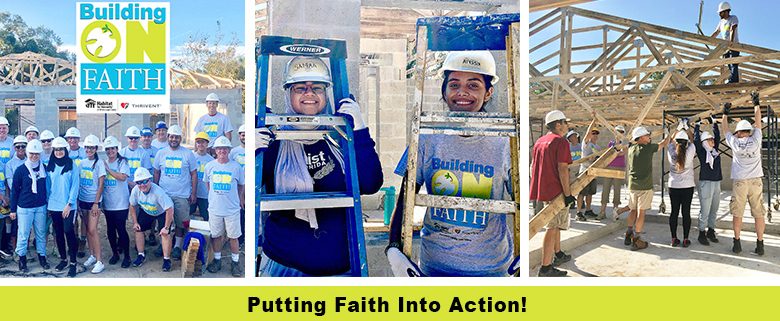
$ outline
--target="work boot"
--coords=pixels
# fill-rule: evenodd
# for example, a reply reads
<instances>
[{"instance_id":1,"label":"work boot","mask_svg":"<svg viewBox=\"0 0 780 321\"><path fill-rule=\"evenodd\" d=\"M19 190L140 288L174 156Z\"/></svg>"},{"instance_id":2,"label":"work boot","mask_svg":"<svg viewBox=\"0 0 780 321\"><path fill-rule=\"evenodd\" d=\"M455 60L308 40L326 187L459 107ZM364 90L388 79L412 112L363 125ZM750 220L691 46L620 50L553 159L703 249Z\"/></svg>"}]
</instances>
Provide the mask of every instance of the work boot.
<instances>
[{"instance_id":1,"label":"work boot","mask_svg":"<svg viewBox=\"0 0 780 321\"><path fill-rule=\"evenodd\" d=\"M756 248L754 252L754 254L761 256L765 255L764 254L764 247L763 240L757 240Z\"/></svg>"},{"instance_id":2,"label":"work boot","mask_svg":"<svg viewBox=\"0 0 780 321\"><path fill-rule=\"evenodd\" d=\"M565 263L570 261L572 257L562 251L558 251L560 252L555 253L553 260L553 266L559 266Z\"/></svg>"},{"instance_id":3,"label":"work boot","mask_svg":"<svg viewBox=\"0 0 780 321\"><path fill-rule=\"evenodd\" d=\"M711 243L718 243L719 241L716 237L714 229L708 229L707 232L707 237Z\"/></svg>"},{"instance_id":4,"label":"work boot","mask_svg":"<svg viewBox=\"0 0 780 321\"><path fill-rule=\"evenodd\" d=\"M214 259L208 264L207 269L210 273L216 273L220 271L222 266L222 264L221 259Z\"/></svg>"},{"instance_id":5,"label":"work boot","mask_svg":"<svg viewBox=\"0 0 780 321\"><path fill-rule=\"evenodd\" d=\"M29 272L29 270L27 266L27 260L26 256L21 256L20 255L18 264L19 268L19 271L24 273Z\"/></svg>"},{"instance_id":6,"label":"work boot","mask_svg":"<svg viewBox=\"0 0 780 321\"><path fill-rule=\"evenodd\" d=\"M706 246L709 246L710 244L707 237L705 232L704 231L700 231L699 233L698 240L699 243Z\"/></svg>"},{"instance_id":7,"label":"work boot","mask_svg":"<svg viewBox=\"0 0 780 321\"><path fill-rule=\"evenodd\" d=\"M549 266L542 266L539 271L538 276L539 277L563 277L567 275L567 271L558 270L558 269L551 265L547 265Z\"/></svg>"},{"instance_id":8,"label":"work boot","mask_svg":"<svg viewBox=\"0 0 780 321\"><path fill-rule=\"evenodd\" d=\"M740 253L742 250L741 246L740 239L733 238L733 243L732 252L735 253Z\"/></svg>"},{"instance_id":9,"label":"work boot","mask_svg":"<svg viewBox=\"0 0 780 321\"><path fill-rule=\"evenodd\" d=\"M50 268L50 266L47 261L46 256L43 256L39 255L38 254L39 264L43 270L49 270Z\"/></svg>"},{"instance_id":10,"label":"work boot","mask_svg":"<svg viewBox=\"0 0 780 321\"><path fill-rule=\"evenodd\" d=\"M625 234L624 245L632 245L632 240L633 234L631 231L627 231Z\"/></svg>"},{"instance_id":11,"label":"work boot","mask_svg":"<svg viewBox=\"0 0 780 321\"><path fill-rule=\"evenodd\" d=\"M586 210L584 214L585 217L587 218L591 218L593 219L598 217L600 215L595 214L592 210Z\"/></svg>"},{"instance_id":12,"label":"work boot","mask_svg":"<svg viewBox=\"0 0 780 321\"><path fill-rule=\"evenodd\" d=\"M648 247L648 242L647 242L643 240L637 235L632 238L632 246L631 250L634 251L640 250L644 249Z\"/></svg>"},{"instance_id":13,"label":"work boot","mask_svg":"<svg viewBox=\"0 0 780 321\"><path fill-rule=\"evenodd\" d=\"M579 221L587 221L587 219L583 214L582 212L577 212L576 215L576 220Z\"/></svg>"},{"instance_id":14,"label":"work boot","mask_svg":"<svg viewBox=\"0 0 780 321\"><path fill-rule=\"evenodd\" d=\"M239 277L243 276L243 273L240 265L239 262L231 261L231 275L234 277Z\"/></svg>"}]
</instances>

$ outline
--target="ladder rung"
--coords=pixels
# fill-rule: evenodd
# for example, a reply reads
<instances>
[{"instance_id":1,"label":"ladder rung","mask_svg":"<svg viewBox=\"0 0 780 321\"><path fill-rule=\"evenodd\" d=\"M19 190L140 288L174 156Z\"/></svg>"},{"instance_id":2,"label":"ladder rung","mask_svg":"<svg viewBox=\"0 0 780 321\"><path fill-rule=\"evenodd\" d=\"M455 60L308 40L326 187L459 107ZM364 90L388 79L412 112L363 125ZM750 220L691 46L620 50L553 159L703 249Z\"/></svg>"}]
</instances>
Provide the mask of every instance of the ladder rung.
<instances>
[{"instance_id":1,"label":"ladder rung","mask_svg":"<svg viewBox=\"0 0 780 321\"><path fill-rule=\"evenodd\" d=\"M511 114L504 112L464 112L442 111L424 111L420 113L422 117L434 116L437 117L460 117L472 119L487 118L505 118L512 119Z\"/></svg>"},{"instance_id":2,"label":"ladder rung","mask_svg":"<svg viewBox=\"0 0 780 321\"><path fill-rule=\"evenodd\" d=\"M347 124L342 116L316 116L292 115L268 114L266 117L266 125L307 125L330 126L344 126Z\"/></svg>"},{"instance_id":3,"label":"ladder rung","mask_svg":"<svg viewBox=\"0 0 780 321\"><path fill-rule=\"evenodd\" d=\"M448 123L463 123L474 124L476 123L488 125L510 125L514 126L516 122L513 118L499 117L501 118L473 117L457 117L437 115L426 115L421 117L421 122Z\"/></svg>"},{"instance_id":4,"label":"ladder rung","mask_svg":"<svg viewBox=\"0 0 780 321\"><path fill-rule=\"evenodd\" d=\"M460 209L467 210L482 211L494 213L514 214L517 207L516 203L512 201L495 200L458 197L424 194L418 194L415 201L415 205L418 206Z\"/></svg>"},{"instance_id":5,"label":"ladder rung","mask_svg":"<svg viewBox=\"0 0 780 321\"><path fill-rule=\"evenodd\" d=\"M299 209L337 208L346 208L354 206L354 199L349 195L345 193L338 193L317 192L313 193L297 193L275 194L266 194L260 195L260 211L267 211L290 210Z\"/></svg>"},{"instance_id":6,"label":"ladder rung","mask_svg":"<svg viewBox=\"0 0 780 321\"><path fill-rule=\"evenodd\" d=\"M335 133L335 131L323 130L276 130L274 132L276 140L295 140L293 141L302 140L321 140L325 138L328 134Z\"/></svg>"},{"instance_id":7,"label":"ladder rung","mask_svg":"<svg viewBox=\"0 0 780 321\"><path fill-rule=\"evenodd\" d=\"M420 134L434 134L453 135L476 136L508 137L515 137L517 133L513 130L479 129L472 128L466 129L441 128L420 128Z\"/></svg>"}]
</instances>

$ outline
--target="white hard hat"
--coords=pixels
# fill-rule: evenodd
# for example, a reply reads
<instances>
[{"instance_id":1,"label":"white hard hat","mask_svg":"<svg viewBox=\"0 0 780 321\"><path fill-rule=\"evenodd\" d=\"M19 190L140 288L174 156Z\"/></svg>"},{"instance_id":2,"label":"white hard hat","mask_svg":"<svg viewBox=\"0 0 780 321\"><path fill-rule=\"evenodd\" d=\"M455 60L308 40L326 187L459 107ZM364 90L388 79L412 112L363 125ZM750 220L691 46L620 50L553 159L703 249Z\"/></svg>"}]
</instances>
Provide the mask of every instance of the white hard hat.
<instances>
[{"instance_id":1,"label":"white hard hat","mask_svg":"<svg viewBox=\"0 0 780 321\"><path fill-rule=\"evenodd\" d=\"M215 141L213 147L215 148L222 147L226 147L230 148L233 146L232 145L229 139L224 136L219 136Z\"/></svg>"},{"instance_id":2,"label":"white hard hat","mask_svg":"<svg viewBox=\"0 0 780 321\"><path fill-rule=\"evenodd\" d=\"M545 117L545 125L549 124L556 121L563 120L570 121L561 111L557 110L553 110L553 111L548 112Z\"/></svg>"},{"instance_id":3,"label":"white hard hat","mask_svg":"<svg viewBox=\"0 0 780 321\"><path fill-rule=\"evenodd\" d=\"M7 119L7 118L0 116L0 125L9 125L9 123Z\"/></svg>"},{"instance_id":4,"label":"white hard hat","mask_svg":"<svg viewBox=\"0 0 780 321\"><path fill-rule=\"evenodd\" d=\"M40 132L37 127L33 126L28 126L25 131L24 133L25 135L29 132L34 132L39 134Z\"/></svg>"},{"instance_id":5,"label":"white hard hat","mask_svg":"<svg viewBox=\"0 0 780 321\"><path fill-rule=\"evenodd\" d=\"M491 84L495 84L498 80L496 72L496 65L495 60L491 53L487 51L457 51L455 52L450 52L445 59L441 69L442 74L446 71L459 71L476 73L491 76Z\"/></svg>"},{"instance_id":6,"label":"white hard hat","mask_svg":"<svg viewBox=\"0 0 780 321\"><path fill-rule=\"evenodd\" d=\"M64 138L60 137L57 137L53 139L52 143L52 147L55 148L66 148L69 146L67 142Z\"/></svg>"},{"instance_id":7,"label":"white hard hat","mask_svg":"<svg viewBox=\"0 0 780 321\"><path fill-rule=\"evenodd\" d=\"M103 146L104 150L110 148L118 148L119 146L119 142L116 138L112 136L108 136L104 141Z\"/></svg>"},{"instance_id":8,"label":"white hard hat","mask_svg":"<svg viewBox=\"0 0 780 321\"><path fill-rule=\"evenodd\" d=\"M207 95L205 100L206 102L210 101L214 101L219 102L220 100L217 94L215 93L211 93Z\"/></svg>"},{"instance_id":9,"label":"white hard hat","mask_svg":"<svg viewBox=\"0 0 780 321\"><path fill-rule=\"evenodd\" d=\"M682 131L680 131L676 133L674 137L675 140L682 140L689 141L689 138L686 132Z\"/></svg>"},{"instance_id":10,"label":"white hard hat","mask_svg":"<svg viewBox=\"0 0 780 321\"><path fill-rule=\"evenodd\" d=\"M173 125L168 129L167 134L168 136L173 135L182 136L182 128L178 125Z\"/></svg>"},{"instance_id":11,"label":"white hard hat","mask_svg":"<svg viewBox=\"0 0 780 321\"><path fill-rule=\"evenodd\" d=\"M100 142L98 137L94 135L90 134L85 138L83 146L84 144L85 148L87 146L99 146Z\"/></svg>"},{"instance_id":12,"label":"white hard hat","mask_svg":"<svg viewBox=\"0 0 780 321\"><path fill-rule=\"evenodd\" d=\"M634 129L633 128L632 135L632 140L636 141L639 138L643 136L650 135L650 132L644 127L641 126Z\"/></svg>"},{"instance_id":13,"label":"white hard hat","mask_svg":"<svg viewBox=\"0 0 780 321\"><path fill-rule=\"evenodd\" d=\"M35 139L34 139L30 141L29 141L27 145L26 153L30 154L31 153L37 153L39 154L43 152L43 149L42 144L39 140Z\"/></svg>"},{"instance_id":14,"label":"white hard hat","mask_svg":"<svg viewBox=\"0 0 780 321\"><path fill-rule=\"evenodd\" d=\"M148 170L149 169L147 169L143 167L138 167L135 171L133 179L134 182L137 182L152 178L152 176Z\"/></svg>"},{"instance_id":15,"label":"white hard hat","mask_svg":"<svg viewBox=\"0 0 780 321\"><path fill-rule=\"evenodd\" d=\"M325 83L330 87L332 83L329 69L323 60L317 57L296 56L289 61L285 69L285 81L283 85L285 88L294 83L307 82L316 82Z\"/></svg>"},{"instance_id":16,"label":"white hard hat","mask_svg":"<svg viewBox=\"0 0 780 321\"><path fill-rule=\"evenodd\" d=\"M42 131L40 136L40 140L50 140L54 139L55 136L54 136L53 132L52 132L48 130L43 130L45 131Z\"/></svg>"},{"instance_id":17,"label":"white hard hat","mask_svg":"<svg viewBox=\"0 0 780 321\"><path fill-rule=\"evenodd\" d=\"M576 131L572 130L570 130L566 135L566 137L567 139L571 137L571 136L575 136L579 137L579 135Z\"/></svg>"},{"instance_id":18,"label":"white hard hat","mask_svg":"<svg viewBox=\"0 0 780 321\"><path fill-rule=\"evenodd\" d=\"M731 7L729 3L724 1L725 2L721 2L718 7L718 13L719 13L726 10L731 10Z\"/></svg>"},{"instance_id":19,"label":"white hard hat","mask_svg":"<svg viewBox=\"0 0 780 321\"><path fill-rule=\"evenodd\" d=\"M26 137L22 136L23 135L19 135L14 138L13 143L15 145L19 143L23 143L26 144L28 143Z\"/></svg>"},{"instance_id":20,"label":"white hard hat","mask_svg":"<svg viewBox=\"0 0 780 321\"><path fill-rule=\"evenodd\" d=\"M625 133L625 127L621 125L617 125L615 128L615 130L621 132Z\"/></svg>"},{"instance_id":21,"label":"white hard hat","mask_svg":"<svg viewBox=\"0 0 780 321\"><path fill-rule=\"evenodd\" d=\"M710 132L706 131L704 131L701 135L701 141L704 141L710 139L714 139L714 137Z\"/></svg>"},{"instance_id":22,"label":"white hard hat","mask_svg":"<svg viewBox=\"0 0 780 321\"><path fill-rule=\"evenodd\" d=\"M749 121L743 119L738 122L736 127L736 131L750 131L754 128L753 127Z\"/></svg>"},{"instance_id":23,"label":"white hard hat","mask_svg":"<svg viewBox=\"0 0 780 321\"><path fill-rule=\"evenodd\" d=\"M67 138L76 137L74 138L79 138L81 137L80 132L77 128L73 127L70 127L66 132L65 136L63 137Z\"/></svg>"},{"instance_id":24,"label":"white hard hat","mask_svg":"<svg viewBox=\"0 0 780 321\"><path fill-rule=\"evenodd\" d=\"M242 133L243 131L245 134L245 126L243 123L238 129L238 133Z\"/></svg>"},{"instance_id":25,"label":"white hard hat","mask_svg":"<svg viewBox=\"0 0 780 321\"><path fill-rule=\"evenodd\" d=\"M132 126L128 128L125 134L125 137L140 137L140 131L136 126Z\"/></svg>"}]
</instances>

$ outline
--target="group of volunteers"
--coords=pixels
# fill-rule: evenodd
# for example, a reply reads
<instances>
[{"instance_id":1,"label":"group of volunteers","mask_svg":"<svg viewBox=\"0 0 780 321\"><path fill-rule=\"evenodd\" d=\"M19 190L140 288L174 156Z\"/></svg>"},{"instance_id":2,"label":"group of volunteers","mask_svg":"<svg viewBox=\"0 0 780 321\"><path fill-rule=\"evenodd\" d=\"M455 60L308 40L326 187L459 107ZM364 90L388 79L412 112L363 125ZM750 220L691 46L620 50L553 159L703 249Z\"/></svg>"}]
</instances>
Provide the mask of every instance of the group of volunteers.
<instances>
[{"instance_id":1,"label":"group of volunteers","mask_svg":"<svg viewBox=\"0 0 780 321\"><path fill-rule=\"evenodd\" d=\"M79 273L77 258L88 257L81 265L95 273L101 273L109 265L119 265L123 268L140 267L146 260L144 232L149 231L149 245L158 245L155 234L162 238L155 254L163 257L162 271L172 270L172 259L181 259L185 233L189 230L190 216L196 213L209 223L214 256L207 266L208 271L215 273L221 269L221 253L226 237L230 244L232 276L243 276L239 262L239 238L242 234L242 220L244 205L244 125L238 129L241 146L233 147L231 143L233 128L228 117L216 111L220 99L213 92L206 97L208 113L200 118L195 127L195 150L190 150L181 145L183 132L179 125L168 126L164 121L157 122L155 129L130 126L125 133L127 144L123 149L117 137L109 136L102 141L94 135L83 136L78 128L70 127L62 138L48 130L40 131L34 126L28 127L23 134L14 138L9 137L9 121L0 116L0 165L5 169L0 173L1 229L0 253L5 260L17 254L19 271L28 272L28 246L34 245L40 267L45 271L52 269L46 256L48 236L52 229L60 262L54 268L54 272L65 272L72 278ZM105 217L105 228L112 255L105 263L101 249L102 237L98 234L101 212ZM136 257L131 261L130 238L126 227L128 216L133 230ZM106 156L99 153L101 146Z\"/></svg>"},{"instance_id":2,"label":"group of volunteers","mask_svg":"<svg viewBox=\"0 0 780 321\"><path fill-rule=\"evenodd\" d=\"M404 179L390 228L389 243L385 252L395 276L511 276L515 266L510 220L502 213L443 208L428 208L422 226L419 262L414 262L402 253L401 229L404 212L403 200L406 183ZM259 234L262 251L259 267L260 276L349 276L350 268L346 213L344 208L302 209L264 213ZM511 199L510 146L508 137L465 136L420 134L415 189L420 190L424 184L429 194L500 200ZM344 156L340 148L331 140L308 141L277 140L269 128L257 128L256 153L263 163L262 184L267 193L331 192L345 190ZM334 107L328 96L332 81L328 67L321 58L300 56L289 60L284 76L285 114L320 115L335 113L349 117L354 124L354 144L358 162L357 173L361 195L376 193L383 184L382 167L359 106L353 99L345 98ZM487 51L450 52L442 65L441 99L451 112L482 112L495 93L497 79L495 58ZM394 173L406 176L407 157L405 153Z\"/></svg>"},{"instance_id":3,"label":"group of volunteers","mask_svg":"<svg viewBox=\"0 0 780 321\"><path fill-rule=\"evenodd\" d=\"M763 199L762 138L762 123L758 95L753 94L754 123L744 119L739 120L733 133L729 129L730 103L724 106L719 127L714 116L691 123L688 119L681 119L674 132L669 134L659 143L652 143L650 130L640 126L633 129L628 142L623 142L620 137L610 142L609 147L618 146L618 156L607 167L619 169L627 168L629 198L628 207L620 207L620 186L623 180L611 179L603 180L603 188L601 214L596 215L591 211L588 197L595 193L599 179L593 179L576 198L572 195L569 167L575 157L584 157L593 153L600 154L605 151L597 145L598 131L591 122L584 140L579 144L578 135L569 129L568 120L561 111L555 110L548 113L545 119L548 133L536 141L533 149L531 181L531 200L537 201L538 209L563 194L565 205L548 224L543 244L543 260L538 276L565 276L567 272L555 268L572 259L560 248L560 231L568 229L570 223L569 206L576 203L576 219L583 221L591 217L597 219L606 218L604 213L609 197L610 189L614 189L613 218L617 220L622 213L629 212L624 243L635 251L647 248L649 244L642 236L646 212L651 208L653 196L653 164L654 154L666 148L666 160L670 166L668 185L671 208L669 223L672 247L690 247L691 207L696 183L694 157L699 160L698 198L701 209L698 218L698 242L705 246L719 242L715 232L716 215L720 204L722 174L720 149L721 133L725 133L725 141L733 154L731 169L733 188L729 209L733 219L733 254L743 251L740 236L743 214L748 203L754 220L757 238L753 253L760 256L764 254L763 234L765 227ZM678 221L682 213L682 240L678 236ZM710 123L714 132L703 131L701 126ZM626 131L621 125L614 129L622 135ZM580 174L591 165L583 162Z\"/></svg>"}]
</instances>

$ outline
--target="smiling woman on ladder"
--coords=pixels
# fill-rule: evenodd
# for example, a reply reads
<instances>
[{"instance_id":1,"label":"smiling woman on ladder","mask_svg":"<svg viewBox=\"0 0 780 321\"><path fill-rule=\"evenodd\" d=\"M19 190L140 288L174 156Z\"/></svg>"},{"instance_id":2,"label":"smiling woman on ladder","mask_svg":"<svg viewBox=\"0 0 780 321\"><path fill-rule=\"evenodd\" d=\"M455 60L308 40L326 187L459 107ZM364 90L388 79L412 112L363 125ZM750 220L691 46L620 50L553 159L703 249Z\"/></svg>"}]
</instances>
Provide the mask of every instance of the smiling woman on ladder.
<instances>
[{"instance_id":1,"label":"smiling woman on ladder","mask_svg":"<svg viewBox=\"0 0 780 321\"><path fill-rule=\"evenodd\" d=\"M405 195L401 194L391 223L390 242L386 252L395 276L411 276L415 274L429 276L509 276L507 271L512 259L513 242L506 215L455 209L429 208L426 213L421 234L420 268L401 252L401 228L404 209L403 202ZM508 137L462 136L435 134L420 135L417 175L417 191L425 184L429 194L500 200L508 200L511 195L511 175L510 146ZM485 112L485 106L494 94L494 85L497 81L495 60L489 51L463 51L449 53L443 65L442 98L451 112ZM405 175L408 157L404 154L396 170L396 174ZM406 179L400 191L405 192Z\"/></svg>"},{"instance_id":2,"label":"smiling woman on ladder","mask_svg":"<svg viewBox=\"0 0 780 321\"><path fill-rule=\"evenodd\" d=\"M348 275L350 271L349 250L347 232L346 208L326 208L273 211L262 224L262 256L259 276L286 277L311 276L333 276ZM263 151L263 184L268 194L279 193L299 193L341 191L345 190L344 157L339 147L328 140L306 141L275 140L268 128L259 128L256 137L256 148ZM328 114L332 109L327 89L333 84L325 62L316 57L294 57L285 68L285 114L316 115ZM340 101L338 112L352 119L354 124L354 143L356 155L360 162L357 171L361 195L377 193L383 182L383 176L378 156L360 111L360 107L353 99L345 98Z\"/></svg>"}]
</instances>

